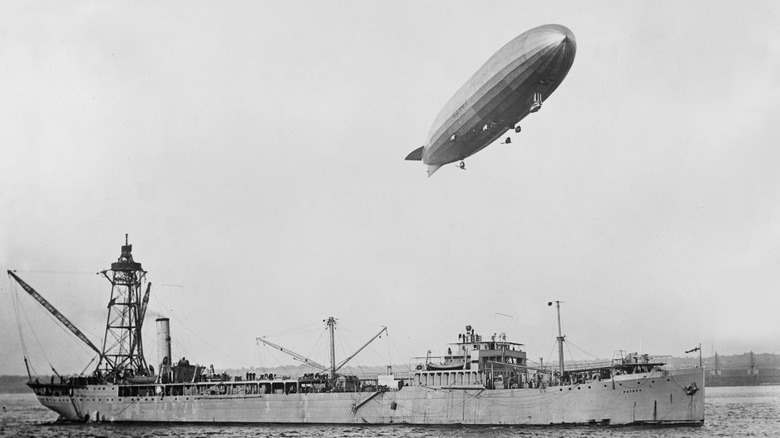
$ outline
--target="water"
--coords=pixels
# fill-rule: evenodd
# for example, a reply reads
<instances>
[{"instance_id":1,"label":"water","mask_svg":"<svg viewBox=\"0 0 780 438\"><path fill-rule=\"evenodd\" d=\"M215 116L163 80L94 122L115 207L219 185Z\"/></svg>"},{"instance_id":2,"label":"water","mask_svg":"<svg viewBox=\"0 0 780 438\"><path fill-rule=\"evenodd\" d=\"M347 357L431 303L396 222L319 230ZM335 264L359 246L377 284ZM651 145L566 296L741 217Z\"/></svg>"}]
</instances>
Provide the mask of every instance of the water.
<instances>
[{"instance_id":1,"label":"water","mask_svg":"<svg viewBox=\"0 0 780 438\"><path fill-rule=\"evenodd\" d=\"M56 414L41 406L32 394L0 394L0 436L29 437L183 437L319 437L326 438L349 437L463 437L486 438L521 437L659 437L663 438L684 437L780 437L780 386L766 387L749 387L707 388L705 403L705 426L699 427L654 428L650 427L506 427L414 426L394 425L372 426L338 426L174 425L55 424Z\"/></svg>"}]
</instances>

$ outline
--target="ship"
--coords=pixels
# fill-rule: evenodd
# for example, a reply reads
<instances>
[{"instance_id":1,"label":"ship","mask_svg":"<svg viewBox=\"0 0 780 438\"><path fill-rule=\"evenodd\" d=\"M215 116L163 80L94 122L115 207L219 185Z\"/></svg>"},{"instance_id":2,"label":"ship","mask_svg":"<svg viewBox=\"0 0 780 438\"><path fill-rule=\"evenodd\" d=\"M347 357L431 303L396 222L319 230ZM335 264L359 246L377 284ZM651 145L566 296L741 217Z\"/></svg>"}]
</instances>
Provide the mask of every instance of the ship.
<instances>
[{"instance_id":1,"label":"ship","mask_svg":"<svg viewBox=\"0 0 780 438\"><path fill-rule=\"evenodd\" d=\"M720 363L720 356L715 352L714 361L714 369L708 371L705 377L705 384L708 386L718 387L723 386L761 386L780 385L780 367L758 367L756 361L754 353L752 351L748 353L748 366L736 368L734 367L723 367Z\"/></svg>"},{"instance_id":2,"label":"ship","mask_svg":"<svg viewBox=\"0 0 780 438\"><path fill-rule=\"evenodd\" d=\"M424 361L403 371L372 375L343 374L345 364L387 329L384 328L355 353L337 364L333 348L335 317L324 320L330 333L330 364L324 365L262 338L257 340L322 371L295 377L253 373L237 376L216 373L214 369L171 357L170 319L156 318L157 362L148 362L141 334L151 288L141 264L134 260L127 235L119 259L102 273L111 283L106 332L100 349L17 273L8 271L10 277L99 356L98 364L88 375L34 378L27 366L28 384L41 404L69 422L156 423L387 424L444 425L676 425L701 426L704 421L705 380L703 368L669 370L646 354L627 354L605 362L578 366L563 360L564 337L560 329L560 301L554 302L558 309L558 362L538 367L529 362L523 344L509 341L504 333L484 337L468 324L441 356L426 355Z\"/></svg>"}]
</instances>

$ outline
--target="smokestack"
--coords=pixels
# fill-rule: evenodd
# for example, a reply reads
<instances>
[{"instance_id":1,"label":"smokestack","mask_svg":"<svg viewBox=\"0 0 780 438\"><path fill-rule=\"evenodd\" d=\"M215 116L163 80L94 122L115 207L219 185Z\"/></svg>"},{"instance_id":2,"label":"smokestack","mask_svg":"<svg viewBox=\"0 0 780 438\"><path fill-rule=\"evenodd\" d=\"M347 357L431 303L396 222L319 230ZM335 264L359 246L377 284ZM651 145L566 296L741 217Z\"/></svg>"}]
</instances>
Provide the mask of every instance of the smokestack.
<instances>
[{"instance_id":1,"label":"smokestack","mask_svg":"<svg viewBox=\"0 0 780 438\"><path fill-rule=\"evenodd\" d=\"M171 340L169 322L169 318L156 318L157 328L157 344L158 358L160 366L160 374L163 375L165 367L171 367Z\"/></svg>"}]
</instances>

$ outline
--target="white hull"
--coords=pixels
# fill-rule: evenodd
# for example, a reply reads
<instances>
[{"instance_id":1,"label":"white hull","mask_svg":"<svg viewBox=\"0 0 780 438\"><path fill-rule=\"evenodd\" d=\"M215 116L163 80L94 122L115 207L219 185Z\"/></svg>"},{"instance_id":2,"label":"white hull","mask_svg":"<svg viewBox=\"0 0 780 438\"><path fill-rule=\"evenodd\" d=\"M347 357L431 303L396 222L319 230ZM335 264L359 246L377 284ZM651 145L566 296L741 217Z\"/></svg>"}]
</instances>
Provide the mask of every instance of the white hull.
<instances>
[{"instance_id":1,"label":"white hull","mask_svg":"<svg viewBox=\"0 0 780 438\"><path fill-rule=\"evenodd\" d=\"M187 422L381 424L397 423L420 424L546 425L555 424L598 424L621 425L642 423L702 425L704 420L704 382L702 368L621 376L614 380L593 381L579 385L500 390L478 389L450 389L441 387L407 386L398 391L341 393L273 394L214 396L178 396L118 397L118 387L111 385L92 385L74 390L73 396L39 396L40 403L72 421L149 422ZM689 395L685 387L693 384L698 390Z\"/></svg>"}]
</instances>

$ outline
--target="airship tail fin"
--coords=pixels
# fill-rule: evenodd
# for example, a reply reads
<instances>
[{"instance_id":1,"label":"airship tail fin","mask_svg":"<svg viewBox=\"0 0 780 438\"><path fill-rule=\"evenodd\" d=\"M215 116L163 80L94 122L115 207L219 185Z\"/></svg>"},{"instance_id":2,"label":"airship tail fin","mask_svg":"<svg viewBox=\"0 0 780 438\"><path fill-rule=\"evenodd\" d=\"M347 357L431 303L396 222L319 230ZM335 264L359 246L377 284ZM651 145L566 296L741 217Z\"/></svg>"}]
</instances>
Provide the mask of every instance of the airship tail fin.
<instances>
[{"instance_id":1,"label":"airship tail fin","mask_svg":"<svg viewBox=\"0 0 780 438\"><path fill-rule=\"evenodd\" d=\"M406 160L421 161L422 159L422 154L424 146L422 146L409 153L405 159Z\"/></svg>"},{"instance_id":2,"label":"airship tail fin","mask_svg":"<svg viewBox=\"0 0 780 438\"><path fill-rule=\"evenodd\" d=\"M429 165L428 168L428 177L432 176L441 166L442 165Z\"/></svg>"}]
</instances>

